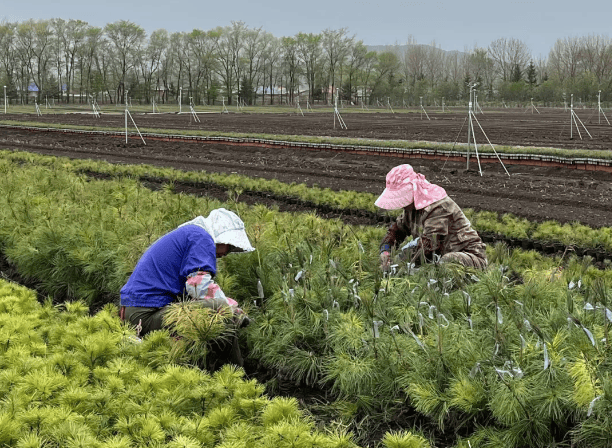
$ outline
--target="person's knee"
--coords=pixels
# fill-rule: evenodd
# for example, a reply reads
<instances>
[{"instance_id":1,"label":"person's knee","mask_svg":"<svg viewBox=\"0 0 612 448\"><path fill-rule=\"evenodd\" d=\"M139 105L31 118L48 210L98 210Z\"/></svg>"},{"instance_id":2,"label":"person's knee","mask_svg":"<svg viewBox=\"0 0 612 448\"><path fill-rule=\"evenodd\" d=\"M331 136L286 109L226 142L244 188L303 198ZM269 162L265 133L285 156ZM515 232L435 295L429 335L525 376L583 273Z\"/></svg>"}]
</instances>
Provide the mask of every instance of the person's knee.
<instances>
[{"instance_id":1,"label":"person's knee","mask_svg":"<svg viewBox=\"0 0 612 448\"><path fill-rule=\"evenodd\" d=\"M479 269L484 269L487 267L488 263L486 258L483 258L476 255L462 252L451 252L442 256L439 262L442 263L457 263L467 267Z\"/></svg>"}]
</instances>

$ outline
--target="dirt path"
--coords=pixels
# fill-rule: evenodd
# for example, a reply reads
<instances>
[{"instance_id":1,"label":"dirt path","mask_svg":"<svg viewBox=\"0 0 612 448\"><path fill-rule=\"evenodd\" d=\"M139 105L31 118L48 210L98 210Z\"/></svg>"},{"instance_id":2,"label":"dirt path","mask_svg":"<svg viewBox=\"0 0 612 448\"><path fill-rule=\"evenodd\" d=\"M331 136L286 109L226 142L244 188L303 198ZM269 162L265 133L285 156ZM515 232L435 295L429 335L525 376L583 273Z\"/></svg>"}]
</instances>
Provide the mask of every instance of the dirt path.
<instances>
[{"instance_id":1,"label":"dirt path","mask_svg":"<svg viewBox=\"0 0 612 448\"><path fill-rule=\"evenodd\" d=\"M48 155L105 160L113 163L146 164L179 168L185 170L204 170L209 172L234 173L255 177L327 187L336 190L352 190L380 194L384 188L386 173L394 166L404 163L411 163L432 182L441 185L461 207L510 213L536 221L555 220L563 223L578 221L593 227L610 226L612 222L612 175L557 168L546 168L506 165L511 175L507 177L500 164L486 164L482 177L474 171L465 172L465 164L434 161L348 154L294 149L236 146L214 143L196 143L149 141L144 146L139 140L131 139L126 146L123 138L0 129L0 148L31 151Z\"/></svg>"}]
</instances>

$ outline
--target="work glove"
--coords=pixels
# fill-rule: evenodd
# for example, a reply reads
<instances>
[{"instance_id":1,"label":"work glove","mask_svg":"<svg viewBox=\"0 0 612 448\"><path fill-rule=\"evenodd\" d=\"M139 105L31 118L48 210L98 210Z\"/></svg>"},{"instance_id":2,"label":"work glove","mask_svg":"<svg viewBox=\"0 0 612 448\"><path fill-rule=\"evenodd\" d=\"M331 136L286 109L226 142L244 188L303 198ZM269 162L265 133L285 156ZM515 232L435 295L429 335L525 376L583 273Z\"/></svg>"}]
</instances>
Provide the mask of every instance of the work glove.
<instances>
[{"instance_id":1,"label":"work glove","mask_svg":"<svg viewBox=\"0 0 612 448\"><path fill-rule=\"evenodd\" d=\"M419 238L417 237L403 246L401 248L399 252L398 259L399 261L406 262L411 260L415 250L417 249L419 242Z\"/></svg>"},{"instance_id":2,"label":"work glove","mask_svg":"<svg viewBox=\"0 0 612 448\"><path fill-rule=\"evenodd\" d=\"M247 326L251 323L252 319L248 317L244 311L240 308L237 307L233 309L234 317L233 316L234 321L238 328L243 328Z\"/></svg>"},{"instance_id":3,"label":"work glove","mask_svg":"<svg viewBox=\"0 0 612 448\"><path fill-rule=\"evenodd\" d=\"M388 251L383 251L380 253L381 265L383 272L387 272L390 270L391 260L391 253Z\"/></svg>"},{"instance_id":4,"label":"work glove","mask_svg":"<svg viewBox=\"0 0 612 448\"><path fill-rule=\"evenodd\" d=\"M413 249L417 247L420 239L420 237L417 237L409 242L401 248L402 251L410 249Z\"/></svg>"}]
</instances>

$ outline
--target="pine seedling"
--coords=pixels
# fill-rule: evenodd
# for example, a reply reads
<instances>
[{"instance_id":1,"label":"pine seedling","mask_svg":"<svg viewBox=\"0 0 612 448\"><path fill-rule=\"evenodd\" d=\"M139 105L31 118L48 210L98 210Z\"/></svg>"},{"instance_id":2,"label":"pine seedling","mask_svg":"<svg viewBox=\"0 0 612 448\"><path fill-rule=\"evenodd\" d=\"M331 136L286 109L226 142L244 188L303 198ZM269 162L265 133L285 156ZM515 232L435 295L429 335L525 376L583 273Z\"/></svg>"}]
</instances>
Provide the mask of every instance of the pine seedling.
<instances>
[{"instance_id":1,"label":"pine seedling","mask_svg":"<svg viewBox=\"0 0 612 448\"><path fill-rule=\"evenodd\" d=\"M41 447L50 446L51 444L49 440L35 433L28 433L21 436L17 441L15 445L18 448L39 448Z\"/></svg>"},{"instance_id":2,"label":"pine seedling","mask_svg":"<svg viewBox=\"0 0 612 448\"><path fill-rule=\"evenodd\" d=\"M413 433L408 431L400 431L398 432L390 432L386 433L382 440L382 445L386 448L430 448L430 445L422 435Z\"/></svg>"},{"instance_id":3,"label":"pine seedling","mask_svg":"<svg viewBox=\"0 0 612 448\"><path fill-rule=\"evenodd\" d=\"M432 418L440 429L444 431L445 423L445 419L449 410L449 400L447 396L439 387L436 381L421 379L410 384L407 388L406 392L410 397L413 405L417 411Z\"/></svg>"},{"instance_id":4,"label":"pine seedling","mask_svg":"<svg viewBox=\"0 0 612 448\"><path fill-rule=\"evenodd\" d=\"M291 347L287 352L287 353L291 360L287 367L287 371L296 382L303 382L307 385L312 386L316 384L321 377L323 362L322 358L315 350L307 350L296 347Z\"/></svg>"},{"instance_id":5,"label":"pine seedling","mask_svg":"<svg viewBox=\"0 0 612 448\"><path fill-rule=\"evenodd\" d=\"M532 420L527 404L529 400L530 391L524 379L508 377L504 374L497 371L497 376L500 381L492 391L491 398L489 404L495 418L503 424L507 426L513 426L524 420L528 421Z\"/></svg>"},{"instance_id":6,"label":"pine seedling","mask_svg":"<svg viewBox=\"0 0 612 448\"><path fill-rule=\"evenodd\" d=\"M612 402L610 398L612 395L612 383L609 373L606 372L602 384L602 393L591 401L587 413L587 418L579 424L577 428L573 431L575 437L575 441L583 446L602 448L609 446L612 442Z\"/></svg>"},{"instance_id":7,"label":"pine seedling","mask_svg":"<svg viewBox=\"0 0 612 448\"><path fill-rule=\"evenodd\" d=\"M100 444L100 448L132 448L133 444L130 438L124 435L113 435L104 440Z\"/></svg>"},{"instance_id":8,"label":"pine seedling","mask_svg":"<svg viewBox=\"0 0 612 448\"><path fill-rule=\"evenodd\" d=\"M22 430L23 423L21 421L17 421L14 416L9 413L5 412L0 412L0 443L6 446L12 446L16 443Z\"/></svg>"},{"instance_id":9,"label":"pine seedling","mask_svg":"<svg viewBox=\"0 0 612 448\"><path fill-rule=\"evenodd\" d=\"M292 397L289 398L285 397L275 397L270 401L261 414L261 423L266 427L272 426L281 422L285 422L292 421L300 417L301 413L298 407L298 403L296 399Z\"/></svg>"},{"instance_id":10,"label":"pine seedling","mask_svg":"<svg viewBox=\"0 0 612 448\"><path fill-rule=\"evenodd\" d=\"M169 306L163 317L165 326L173 329L173 331L179 338L173 346L173 356L176 360L183 356L196 361L205 359L209 342L217 338L230 338L232 330L230 325L232 313L230 309L225 307L217 310L205 307L195 301L184 300L174 303Z\"/></svg>"},{"instance_id":11,"label":"pine seedling","mask_svg":"<svg viewBox=\"0 0 612 448\"><path fill-rule=\"evenodd\" d=\"M484 383L468 375L461 375L452 379L449 385L448 392L450 399L449 406L456 408L469 415L472 416L486 409L487 399L487 392Z\"/></svg>"},{"instance_id":12,"label":"pine seedling","mask_svg":"<svg viewBox=\"0 0 612 448\"><path fill-rule=\"evenodd\" d=\"M316 445L315 439L319 437L312 434L312 425L296 419L295 421L283 421L268 427L266 426L264 434L262 438L262 445L265 447L292 448L310 448Z\"/></svg>"},{"instance_id":13,"label":"pine seedling","mask_svg":"<svg viewBox=\"0 0 612 448\"><path fill-rule=\"evenodd\" d=\"M380 380L383 373L380 369L380 366L373 357L367 355L357 356L341 352L336 352L333 357L324 367L325 376L323 380L332 382L332 391L339 394L340 397L346 397L372 394Z\"/></svg>"},{"instance_id":14,"label":"pine seedling","mask_svg":"<svg viewBox=\"0 0 612 448\"><path fill-rule=\"evenodd\" d=\"M606 352L610 346L609 337L609 328L612 321L612 311L608 308L608 304L611 302L610 297L610 288L603 279L596 279L591 285L587 294L587 298L589 298L598 305L603 317L603 327Z\"/></svg>"},{"instance_id":15,"label":"pine seedling","mask_svg":"<svg viewBox=\"0 0 612 448\"><path fill-rule=\"evenodd\" d=\"M199 448L202 446L200 441L194 438L187 436L182 435L178 435L166 444L165 443L165 448Z\"/></svg>"}]
</instances>

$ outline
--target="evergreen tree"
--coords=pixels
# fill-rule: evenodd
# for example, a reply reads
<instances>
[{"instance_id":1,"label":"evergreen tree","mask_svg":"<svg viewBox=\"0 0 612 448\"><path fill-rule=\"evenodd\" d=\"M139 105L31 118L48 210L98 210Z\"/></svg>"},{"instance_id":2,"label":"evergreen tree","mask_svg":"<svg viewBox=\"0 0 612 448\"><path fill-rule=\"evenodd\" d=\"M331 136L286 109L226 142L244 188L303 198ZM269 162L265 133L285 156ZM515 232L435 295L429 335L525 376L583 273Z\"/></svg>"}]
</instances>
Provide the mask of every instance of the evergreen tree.
<instances>
[{"instance_id":1,"label":"evergreen tree","mask_svg":"<svg viewBox=\"0 0 612 448\"><path fill-rule=\"evenodd\" d=\"M531 62L527 68L526 75L526 80L528 84L529 84L531 88L535 87L537 83L537 79L535 65L534 67L533 61L529 61Z\"/></svg>"},{"instance_id":2,"label":"evergreen tree","mask_svg":"<svg viewBox=\"0 0 612 448\"><path fill-rule=\"evenodd\" d=\"M240 99L247 103L247 104L252 105L255 94L251 80L250 80L245 75L242 79L239 91L239 95Z\"/></svg>"},{"instance_id":3,"label":"evergreen tree","mask_svg":"<svg viewBox=\"0 0 612 448\"><path fill-rule=\"evenodd\" d=\"M511 82L519 82L522 80L523 76L522 70L518 64L514 64L514 65L511 72L510 79Z\"/></svg>"},{"instance_id":4,"label":"evergreen tree","mask_svg":"<svg viewBox=\"0 0 612 448\"><path fill-rule=\"evenodd\" d=\"M465 95L468 96L470 91L470 87L469 87L471 82L471 78L468 72L466 75L464 79L464 83L463 90Z\"/></svg>"}]
</instances>

